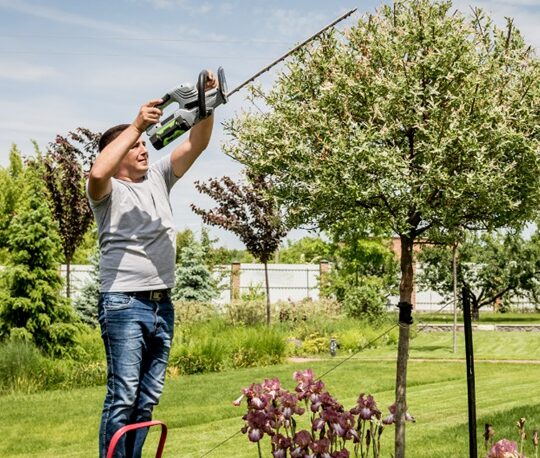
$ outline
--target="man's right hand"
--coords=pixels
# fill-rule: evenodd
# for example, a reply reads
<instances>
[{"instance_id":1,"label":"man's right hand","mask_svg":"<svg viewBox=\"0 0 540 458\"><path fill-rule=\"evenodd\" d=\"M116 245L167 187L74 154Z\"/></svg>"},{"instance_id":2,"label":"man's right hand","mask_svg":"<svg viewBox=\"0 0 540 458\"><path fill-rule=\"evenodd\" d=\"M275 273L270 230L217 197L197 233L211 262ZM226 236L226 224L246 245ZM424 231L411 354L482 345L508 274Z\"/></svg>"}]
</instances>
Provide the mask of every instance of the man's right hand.
<instances>
[{"instance_id":1,"label":"man's right hand","mask_svg":"<svg viewBox=\"0 0 540 458\"><path fill-rule=\"evenodd\" d=\"M138 131L141 134L149 127L154 124L158 123L162 114L162 110L156 107L164 101L161 99L154 99L141 106L141 107L137 116L133 123L133 125Z\"/></svg>"}]
</instances>

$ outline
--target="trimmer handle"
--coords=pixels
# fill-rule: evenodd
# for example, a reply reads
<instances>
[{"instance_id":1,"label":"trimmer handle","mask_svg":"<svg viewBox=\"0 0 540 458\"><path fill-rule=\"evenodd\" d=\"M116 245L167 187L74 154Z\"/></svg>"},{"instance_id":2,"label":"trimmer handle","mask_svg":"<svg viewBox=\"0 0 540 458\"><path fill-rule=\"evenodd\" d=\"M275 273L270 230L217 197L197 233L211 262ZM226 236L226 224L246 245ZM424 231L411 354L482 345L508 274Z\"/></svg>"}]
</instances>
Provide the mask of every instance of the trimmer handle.
<instances>
[{"instance_id":1,"label":"trimmer handle","mask_svg":"<svg viewBox=\"0 0 540 458\"><path fill-rule=\"evenodd\" d=\"M199 75L197 83L198 98L199 116L201 119L206 118L208 114L206 108L206 96L205 94L206 90L206 86L208 79L208 70L202 70Z\"/></svg>"},{"instance_id":2,"label":"trimmer handle","mask_svg":"<svg viewBox=\"0 0 540 458\"><path fill-rule=\"evenodd\" d=\"M208 70L202 70L199 75L197 84L199 116L202 120L210 114L207 109L206 104L206 86L208 79ZM218 96L216 106L222 103L226 103L228 99L227 94L227 83L225 77L225 73L223 68L219 67L217 71L218 87Z\"/></svg>"}]
</instances>

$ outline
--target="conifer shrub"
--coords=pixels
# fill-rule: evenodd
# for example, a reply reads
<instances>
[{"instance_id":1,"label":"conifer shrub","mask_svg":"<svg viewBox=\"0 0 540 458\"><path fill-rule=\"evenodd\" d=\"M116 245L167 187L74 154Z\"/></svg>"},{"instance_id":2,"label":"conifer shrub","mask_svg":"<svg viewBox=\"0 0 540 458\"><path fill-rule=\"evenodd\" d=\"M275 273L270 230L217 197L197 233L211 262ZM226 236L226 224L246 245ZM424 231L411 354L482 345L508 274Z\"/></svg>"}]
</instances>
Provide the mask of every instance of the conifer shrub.
<instances>
[{"instance_id":1,"label":"conifer shrub","mask_svg":"<svg viewBox=\"0 0 540 458\"><path fill-rule=\"evenodd\" d=\"M176 272L176 284L172 292L172 299L175 301L187 301L206 302L211 300L217 296L217 285L204 261L204 251L200 243L193 240L191 243L183 248L180 255L180 261L177 265Z\"/></svg>"},{"instance_id":2,"label":"conifer shrub","mask_svg":"<svg viewBox=\"0 0 540 458\"><path fill-rule=\"evenodd\" d=\"M25 172L25 183L21 192L21 199L7 232L7 245L9 252L9 265L0 272L0 339L31 340L39 348L50 355L67 356L74 351L79 322L68 300L61 296L62 282L59 270L60 240L50 210L44 197L45 190L35 170L28 166Z\"/></svg>"}]
</instances>

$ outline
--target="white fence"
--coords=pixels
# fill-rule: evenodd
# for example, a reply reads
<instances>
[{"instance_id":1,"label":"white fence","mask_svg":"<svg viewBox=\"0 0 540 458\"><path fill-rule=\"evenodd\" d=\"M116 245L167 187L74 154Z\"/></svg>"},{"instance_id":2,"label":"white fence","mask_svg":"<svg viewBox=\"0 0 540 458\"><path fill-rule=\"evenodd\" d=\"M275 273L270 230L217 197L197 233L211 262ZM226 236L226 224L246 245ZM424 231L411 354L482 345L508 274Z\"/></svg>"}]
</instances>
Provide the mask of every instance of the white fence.
<instances>
[{"instance_id":1,"label":"white fence","mask_svg":"<svg viewBox=\"0 0 540 458\"><path fill-rule=\"evenodd\" d=\"M315 300L319 299L319 282L322 265L316 264L268 264L268 268L271 302L284 301L299 301L307 298ZM223 265L217 267L214 273L220 284L220 295L215 301L220 304L225 304L230 302L232 296L231 287L236 288L237 297L265 294L265 280L264 265L260 264L242 263L244 264ZM432 290L423 290L417 287L415 293L415 310L420 311L438 312L445 303L444 298ZM93 267L89 265L71 265L71 292L72 298L77 297L85 283L90 281ZM524 300L515 300L513 304L516 308L525 309L533 309L538 305ZM399 296L390 296L388 306L390 310L399 302ZM65 278L67 268L63 265L61 269L61 275ZM451 303L444 308L445 313L453 310ZM236 277L236 282L232 281L235 265L237 270Z\"/></svg>"},{"instance_id":2,"label":"white fence","mask_svg":"<svg viewBox=\"0 0 540 458\"><path fill-rule=\"evenodd\" d=\"M268 271L270 298L272 303L280 301L299 301L307 298L315 300L319 299L319 281L321 269L320 264L268 264ZM239 297L253 295L265 295L265 272L263 264L246 263L248 264L237 264L237 270L235 275L235 265L219 266L215 271L220 278L220 296L216 301L221 304L228 303L235 294L231 289L237 288L236 295ZM237 274L236 285L234 279Z\"/></svg>"},{"instance_id":3,"label":"white fence","mask_svg":"<svg viewBox=\"0 0 540 458\"><path fill-rule=\"evenodd\" d=\"M317 300L319 295L320 264L268 264L268 271L270 290L270 297L272 302L284 300L298 301L306 298ZM265 279L264 264L236 264L239 268L236 284L239 297L246 295L265 295ZM235 288L235 283L230 280L235 264L217 266L214 272L215 278L219 280L220 294L216 302L222 304L230 302L232 294L231 287ZM90 281L93 267L89 265L72 265L70 270L71 286L71 298L77 297L85 284ZM66 274L66 265L61 265L61 275L65 280Z\"/></svg>"},{"instance_id":4,"label":"white fence","mask_svg":"<svg viewBox=\"0 0 540 458\"><path fill-rule=\"evenodd\" d=\"M93 269L93 265L70 265L70 282L71 298L74 299L80 294L80 292L86 283L90 282ZM67 272L66 265L61 265L60 271L61 275L64 280L63 294L66 295L66 287L65 280Z\"/></svg>"}]
</instances>

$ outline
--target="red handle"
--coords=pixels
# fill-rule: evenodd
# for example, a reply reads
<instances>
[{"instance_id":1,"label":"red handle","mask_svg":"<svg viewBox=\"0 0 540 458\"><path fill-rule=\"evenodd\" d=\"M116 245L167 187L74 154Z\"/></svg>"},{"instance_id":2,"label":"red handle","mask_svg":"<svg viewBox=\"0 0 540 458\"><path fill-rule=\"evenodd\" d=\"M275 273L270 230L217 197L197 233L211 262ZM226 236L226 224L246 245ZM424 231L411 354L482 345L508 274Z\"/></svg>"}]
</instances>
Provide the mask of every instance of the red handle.
<instances>
[{"instance_id":1,"label":"red handle","mask_svg":"<svg viewBox=\"0 0 540 458\"><path fill-rule=\"evenodd\" d=\"M161 458L163 451L167 435L167 426L163 422L155 420L157 421L151 421L143 422L127 425L123 427L116 431L111 440L107 454L107 458L113 458L114 451L116 447L118 442L123 435L130 431L143 428L161 425L161 435L156 454L156 458Z\"/></svg>"}]
</instances>

